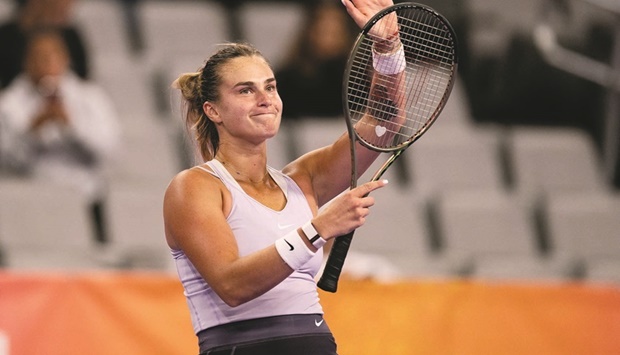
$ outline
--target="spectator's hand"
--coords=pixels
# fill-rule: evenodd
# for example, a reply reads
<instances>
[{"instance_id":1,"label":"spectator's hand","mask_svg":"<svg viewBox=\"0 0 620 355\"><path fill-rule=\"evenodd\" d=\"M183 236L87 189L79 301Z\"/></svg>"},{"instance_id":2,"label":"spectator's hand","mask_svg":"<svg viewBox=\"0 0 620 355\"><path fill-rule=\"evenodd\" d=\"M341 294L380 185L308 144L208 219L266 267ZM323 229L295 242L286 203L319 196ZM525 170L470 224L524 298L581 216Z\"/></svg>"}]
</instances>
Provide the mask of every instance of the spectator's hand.
<instances>
[{"instance_id":1,"label":"spectator's hand","mask_svg":"<svg viewBox=\"0 0 620 355\"><path fill-rule=\"evenodd\" d=\"M51 97L46 99L46 103L41 111L34 120L32 125L31 130L36 132L42 127L49 123L53 123L57 124L61 126L65 126L69 124L69 121L67 113L61 99L57 97Z\"/></svg>"}]
</instances>

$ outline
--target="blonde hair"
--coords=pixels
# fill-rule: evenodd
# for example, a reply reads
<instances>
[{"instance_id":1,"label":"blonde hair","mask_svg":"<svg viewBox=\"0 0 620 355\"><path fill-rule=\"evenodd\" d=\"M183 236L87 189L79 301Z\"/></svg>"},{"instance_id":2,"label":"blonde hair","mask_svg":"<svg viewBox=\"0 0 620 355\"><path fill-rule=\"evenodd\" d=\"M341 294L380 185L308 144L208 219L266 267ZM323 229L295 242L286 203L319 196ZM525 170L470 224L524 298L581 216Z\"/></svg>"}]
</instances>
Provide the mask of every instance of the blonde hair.
<instances>
[{"instance_id":1,"label":"blonde hair","mask_svg":"<svg viewBox=\"0 0 620 355\"><path fill-rule=\"evenodd\" d=\"M222 80L220 72L222 67L231 60L240 57L260 56L265 59L259 51L251 45L242 43L230 43L224 45L211 56L197 72L181 74L173 83L172 87L180 90L184 101L185 122L188 129L193 132L202 157L206 161L213 159L217 153L219 145L219 135L214 123L206 114L203 109L203 103L208 102L217 102L219 98L219 87Z\"/></svg>"}]
</instances>

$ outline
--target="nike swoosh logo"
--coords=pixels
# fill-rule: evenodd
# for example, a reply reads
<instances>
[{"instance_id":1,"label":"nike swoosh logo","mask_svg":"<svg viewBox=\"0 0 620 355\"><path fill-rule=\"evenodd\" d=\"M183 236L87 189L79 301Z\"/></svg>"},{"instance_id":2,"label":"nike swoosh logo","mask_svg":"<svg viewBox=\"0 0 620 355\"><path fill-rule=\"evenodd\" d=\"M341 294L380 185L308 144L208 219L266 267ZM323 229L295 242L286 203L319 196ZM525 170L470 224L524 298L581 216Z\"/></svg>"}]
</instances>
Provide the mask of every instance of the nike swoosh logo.
<instances>
[{"instance_id":1,"label":"nike swoosh logo","mask_svg":"<svg viewBox=\"0 0 620 355\"><path fill-rule=\"evenodd\" d=\"M290 247L290 251L293 251L294 250L294 246L289 242L285 239L284 240L288 245Z\"/></svg>"},{"instance_id":2,"label":"nike swoosh logo","mask_svg":"<svg viewBox=\"0 0 620 355\"><path fill-rule=\"evenodd\" d=\"M282 229L287 229L293 226L293 224L284 224L282 225L278 223L277 225L279 229L284 230Z\"/></svg>"},{"instance_id":3,"label":"nike swoosh logo","mask_svg":"<svg viewBox=\"0 0 620 355\"><path fill-rule=\"evenodd\" d=\"M316 327L322 326L320 325L323 323L324 319L322 319L319 321L315 320L315 323Z\"/></svg>"}]
</instances>

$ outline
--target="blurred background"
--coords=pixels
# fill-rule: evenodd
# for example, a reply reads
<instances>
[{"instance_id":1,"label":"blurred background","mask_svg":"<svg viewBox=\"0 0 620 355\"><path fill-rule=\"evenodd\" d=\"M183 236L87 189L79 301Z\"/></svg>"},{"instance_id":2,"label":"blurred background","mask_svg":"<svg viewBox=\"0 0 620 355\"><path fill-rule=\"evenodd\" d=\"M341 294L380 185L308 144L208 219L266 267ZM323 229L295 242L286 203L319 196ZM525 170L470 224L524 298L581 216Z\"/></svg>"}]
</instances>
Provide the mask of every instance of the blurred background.
<instances>
[{"instance_id":1,"label":"blurred background","mask_svg":"<svg viewBox=\"0 0 620 355\"><path fill-rule=\"evenodd\" d=\"M345 269L347 279L362 282L469 282L499 285L609 287L615 295L610 305L617 309L620 272L620 4L615 0L420 0L447 17L458 35L459 76L448 104L429 133L413 145L386 174L393 184L376 193L377 204L368 223L357 231ZM164 239L161 207L165 188L177 171L200 163L184 126L179 95L169 86L181 73L197 71L220 42L249 41L271 61L285 105L280 134L268 143L270 165L279 169L301 154L332 142L347 129L342 116L340 91L344 62L358 31L338 1L148 0L0 0L0 7L0 66L5 70L12 59L7 53L25 53L25 45L17 45L11 34L24 29L28 2L39 2L42 7L64 6L65 15L60 23L71 55L71 71L102 90L113 106L119 133L117 148L96 169L105 182L96 199L72 187L26 169L15 169L4 132L10 132L8 112L1 110L17 74L0 77L0 165L0 264L6 277L49 271L72 275L100 271L174 276L176 272ZM43 21L53 11L41 10ZM618 330L618 313L611 324Z\"/></svg>"}]
</instances>

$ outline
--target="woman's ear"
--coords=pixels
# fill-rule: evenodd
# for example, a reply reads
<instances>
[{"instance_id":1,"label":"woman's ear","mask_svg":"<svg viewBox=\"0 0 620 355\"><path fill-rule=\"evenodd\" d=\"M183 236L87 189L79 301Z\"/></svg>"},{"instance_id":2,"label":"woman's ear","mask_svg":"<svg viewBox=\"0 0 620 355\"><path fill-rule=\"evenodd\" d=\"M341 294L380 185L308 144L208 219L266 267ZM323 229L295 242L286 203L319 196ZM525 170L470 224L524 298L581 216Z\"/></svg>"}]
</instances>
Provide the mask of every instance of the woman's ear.
<instances>
[{"instance_id":1,"label":"woman's ear","mask_svg":"<svg viewBox=\"0 0 620 355\"><path fill-rule=\"evenodd\" d=\"M209 119L215 123L220 123L221 119L217 110L215 106L210 102L207 101L203 103L203 110L205 114Z\"/></svg>"}]
</instances>

